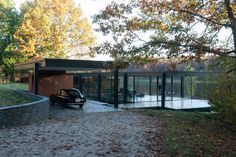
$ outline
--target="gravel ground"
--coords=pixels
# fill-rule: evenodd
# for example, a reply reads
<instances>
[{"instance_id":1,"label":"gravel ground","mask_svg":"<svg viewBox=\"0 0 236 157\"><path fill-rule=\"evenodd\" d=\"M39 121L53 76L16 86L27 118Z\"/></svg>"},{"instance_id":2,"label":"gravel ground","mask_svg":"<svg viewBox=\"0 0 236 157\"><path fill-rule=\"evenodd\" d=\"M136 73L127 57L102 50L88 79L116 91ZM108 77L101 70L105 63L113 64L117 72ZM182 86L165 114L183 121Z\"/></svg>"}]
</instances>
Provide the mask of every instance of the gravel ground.
<instances>
[{"instance_id":1,"label":"gravel ground","mask_svg":"<svg viewBox=\"0 0 236 157\"><path fill-rule=\"evenodd\" d=\"M162 124L157 118L149 117L138 113L127 111L92 113L84 113L78 110L64 109L58 109L54 108L51 112L49 121L41 124L36 124L8 129L0 129L0 157L16 156L23 157L33 156L48 157L52 156L69 157L81 157L86 156L91 157L96 156L121 157L146 156L150 157L155 156L161 156L161 140L160 140Z\"/></svg>"}]
</instances>

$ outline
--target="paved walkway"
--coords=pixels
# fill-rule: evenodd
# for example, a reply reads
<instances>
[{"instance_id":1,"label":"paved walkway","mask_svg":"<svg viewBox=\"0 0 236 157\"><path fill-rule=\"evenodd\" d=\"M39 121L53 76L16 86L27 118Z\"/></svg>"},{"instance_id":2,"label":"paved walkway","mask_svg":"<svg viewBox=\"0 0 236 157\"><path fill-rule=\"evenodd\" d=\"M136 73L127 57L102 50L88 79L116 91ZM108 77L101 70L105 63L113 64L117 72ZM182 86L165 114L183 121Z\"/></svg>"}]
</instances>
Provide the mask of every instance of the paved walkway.
<instances>
[{"instance_id":1,"label":"paved walkway","mask_svg":"<svg viewBox=\"0 0 236 157\"><path fill-rule=\"evenodd\" d=\"M79 108L79 106L68 106L65 108L63 109L68 109L75 110L79 112L89 113L100 112L111 112L122 111L122 109L116 109L113 107L107 105L107 103L100 102L91 100L87 101L85 105L84 104L83 108ZM56 106L52 106L50 107L54 110L60 110L63 108L59 105L54 105Z\"/></svg>"},{"instance_id":2,"label":"paved walkway","mask_svg":"<svg viewBox=\"0 0 236 157\"><path fill-rule=\"evenodd\" d=\"M105 103L100 102L96 101L88 101L86 105L84 106L83 111L85 112L89 112L87 113L92 112L109 112L116 111L120 111L123 109L116 109L113 107L109 106Z\"/></svg>"}]
</instances>

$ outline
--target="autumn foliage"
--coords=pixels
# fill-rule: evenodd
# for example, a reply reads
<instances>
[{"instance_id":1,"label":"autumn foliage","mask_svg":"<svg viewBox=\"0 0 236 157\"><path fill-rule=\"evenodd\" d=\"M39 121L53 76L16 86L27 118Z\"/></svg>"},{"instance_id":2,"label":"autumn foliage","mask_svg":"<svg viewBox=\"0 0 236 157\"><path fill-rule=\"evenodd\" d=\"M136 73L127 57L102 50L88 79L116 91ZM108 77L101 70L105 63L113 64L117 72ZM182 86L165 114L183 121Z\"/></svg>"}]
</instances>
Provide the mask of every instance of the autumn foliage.
<instances>
[{"instance_id":1,"label":"autumn foliage","mask_svg":"<svg viewBox=\"0 0 236 157\"><path fill-rule=\"evenodd\" d=\"M21 6L19 11L14 6L13 0L0 0L0 64L3 68L3 72L7 75L13 75L13 65L17 62L27 61L28 60L42 58L76 58L78 59L84 56L90 56L94 54L90 50L90 46L92 46L95 41L91 26L79 6L75 4L74 0L26 0Z\"/></svg>"},{"instance_id":2,"label":"autumn foliage","mask_svg":"<svg viewBox=\"0 0 236 157\"><path fill-rule=\"evenodd\" d=\"M178 58L179 61L183 61L191 59L201 60L213 55L219 56L236 55L236 41L236 2L232 0L177 0L132 0L128 2L124 1L117 3L113 2L102 11L94 17L94 22L100 26L96 30L111 35L113 38L113 42L109 41L103 44L98 48L101 52L110 54L117 59L124 58L131 61L139 56L152 59L169 58Z\"/></svg>"},{"instance_id":3,"label":"autumn foliage","mask_svg":"<svg viewBox=\"0 0 236 157\"><path fill-rule=\"evenodd\" d=\"M27 3L23 6L26 11L23 16L22 21L19 27L14 36L18 44L20 53L26 56L30 59L40 58L44 57L59 58L77 57L78 59L84 52L84 47L89 46L93 44L95 39L92 33L92 29L87 20L84 16L80 7L75 4L73 0L36 0Z\"/></svg>"}]
</instances>

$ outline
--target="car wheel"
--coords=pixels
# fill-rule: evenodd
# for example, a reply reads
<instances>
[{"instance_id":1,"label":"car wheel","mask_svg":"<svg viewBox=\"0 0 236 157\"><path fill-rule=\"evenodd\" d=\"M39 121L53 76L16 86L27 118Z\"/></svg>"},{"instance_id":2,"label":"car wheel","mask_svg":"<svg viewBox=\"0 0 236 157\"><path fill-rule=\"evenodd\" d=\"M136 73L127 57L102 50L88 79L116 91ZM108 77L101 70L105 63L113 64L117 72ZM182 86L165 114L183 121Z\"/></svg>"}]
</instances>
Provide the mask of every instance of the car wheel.
<instances>
[{"instance_id":1,"label":"car wheel","mask_svg":"<svg viewBox=\"0 0 236 157\"><path fill-rule=\"evenodd\" d=\"M51 105L55 106L53 105L55 105L55 102L53 101L51 101Z\"/></svg>"},{"instance_id":2,"label":"car wheel","mask_svg":"<svg viewBox=\"0 0 236 157\"><path fill-rule=\"evenodd\" d=\"M61 104L64 108L65 107L67 106L67 102L66 101L62 101Z\"/></svg>"},{"instance_id":3,"label":"car wheel","mask_svg":"<svg viewBox=\"0 0 236 157\"><path fill-rule=\"evenodd\" d=\"M83 106L83 104L79 104L79 107L82 108Z\"/></svg>"}]
</instances>

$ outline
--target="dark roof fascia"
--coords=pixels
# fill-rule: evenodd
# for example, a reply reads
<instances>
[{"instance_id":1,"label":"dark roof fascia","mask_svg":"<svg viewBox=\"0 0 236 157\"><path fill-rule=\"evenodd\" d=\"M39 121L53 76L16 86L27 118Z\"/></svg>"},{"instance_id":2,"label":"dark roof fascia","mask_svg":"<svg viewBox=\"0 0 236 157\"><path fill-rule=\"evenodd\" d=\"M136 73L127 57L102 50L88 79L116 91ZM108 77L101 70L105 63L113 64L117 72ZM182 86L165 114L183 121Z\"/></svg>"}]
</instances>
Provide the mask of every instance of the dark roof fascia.
<instances>
[{"instance_id":1,"label":"dark roof fascia","mask_svg":"<svg viewBox=\"0 0 236 157\"><path fill-rule=\"evenodd\" d=\"M45 66L45 59L38 59L40 60L36 60L25 62L15 64L14 67L15 70L23 70L34 69L34 65L35 63L39 63L40 64L40 68L41 67Z\"/></svg>"},{"instance_id":2,"label":"dark roof fascia","mask_svg":"<svg viewBox=\"0 0 236 157\"><path fill-rule=\"evenodd\" d=\"M146 72L141 71L137 72L119 72L119 76L124 76L124 74L127 74L128 77L136 76L137 77L151 77L149 76L156 77L162 77L164 72L165 74L166 72L166 76L169 77L173 76L176 77L182 77L180 76L187 77L193 77L191 76L198 77L203 77L208 76L217 75L220 73L214 72L201 72L179 71L175 71L157 72ZM79 73L79 75L86 76L93 76L99 74L103 76L112 76L115 74L112 71L108 72L97 71L97 72L90 73L84 72Z\"/></svg>"},{"instance_id":3,"label":"dark roof fascia","mask_svg":"<svg viewBox=\"0 0 236 157\"><path fill-rule=\"evenodd\" d=\"M39 67L39 70L42 71L67 71L69 73L76 73L77 71L81 73L82 72L91 71L95 72L101 70L101 71L105 69L100 68L102 69L96 68L77 68L63 67Z\"/></svg>"},{"instance_id":4,"label":"dark roof fascia","mask_svg":"<svg viewBox=\"0 0 236 157\"><path fill-rule=\"evenodd\" d=\"M45 67L55 67L60 68L58 67L64 68L79 69L77 68L82 69L80 68L84 69L88 68L89 69L102 69L111 68L113 63L112 61L101 61L85 60L76 60L60 59L45 59Z\"/></svg>"},{"instance_id":5,"label":"dark roof fascia","mask_svg":"<svg viewBox=\"0 0 236 157\"><path fill-rule=\"evenodd\" d=\"M220 74L217 72L204 72L190 71L167 71L169 72L165 72L167 76L171 77L172 76L190 76L188 77L193 76L200 76L198 77L204 76L208 76Z\"/></svg>"},{"instance_id":6,"label":"dark roof fascia","mask_svg":"<svg viewBox=\"0 0 236 157\"><path fill-rule=\"evenodd\" d=\"M102 61L84 60L78 60L60 59L52 59L44 58L46 59L35 60L27 62L19 63L15 64L14 66L15 70L21 70L32 69L34 68L34 64L38 62L40 65L39 71L40 70L53 70L60 71L71 70L71 71L75 70L79 70L83 69L84 70L89 69L87 70L94 69L107 69L112 68L113 62L111 61Z\"/></svg>"}]
</instances>

